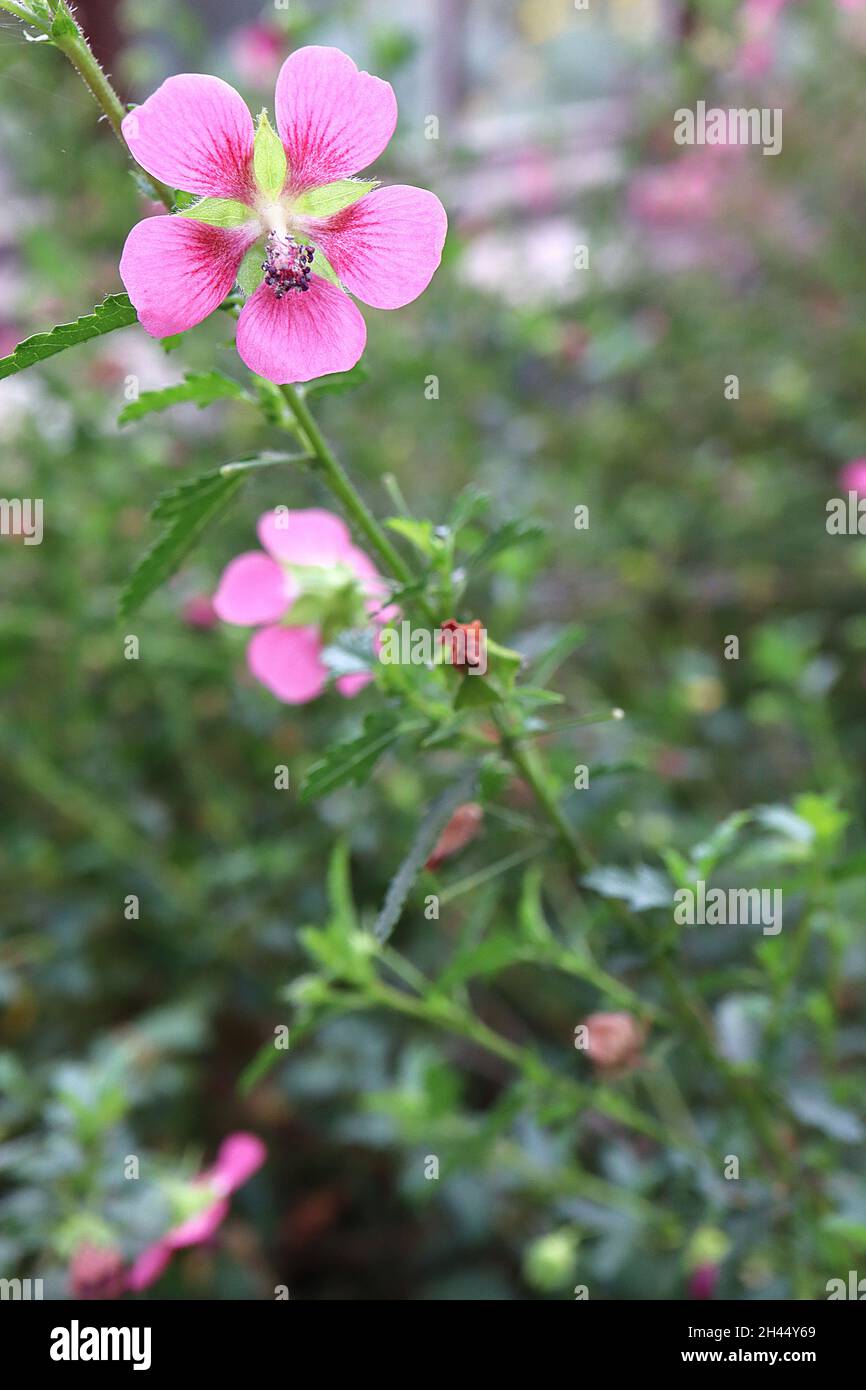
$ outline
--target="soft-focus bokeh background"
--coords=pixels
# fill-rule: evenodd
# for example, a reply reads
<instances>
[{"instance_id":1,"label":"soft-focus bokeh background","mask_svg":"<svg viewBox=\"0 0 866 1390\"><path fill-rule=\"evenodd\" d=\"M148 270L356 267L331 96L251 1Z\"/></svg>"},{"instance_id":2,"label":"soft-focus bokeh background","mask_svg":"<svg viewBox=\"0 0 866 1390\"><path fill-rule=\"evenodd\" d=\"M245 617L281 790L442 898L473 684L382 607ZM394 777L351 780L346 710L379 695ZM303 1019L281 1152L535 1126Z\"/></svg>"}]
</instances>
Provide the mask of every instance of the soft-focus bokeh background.
<instances>
[{"instance_id":1,"label":"soft-focus bokeh background","mask_svg":"<svg viewBox=\"0 0 866 1390\"><path fill-rule=\"evenodd\" d=\"M237 1197L218 1241L176 1259L158 1289L163 1297L266 1298L283 1282L296 1298L568 1298L579 1281L596 1297L685 1298L696 1266L715 1265L724 1297L793 1297L866 1260L863 1100L866 858L861 847L866 552L862 538L827 535L824 510L844 467L866 452L866 263L863 256L866 6L791 0L761 48L738 0L595 0L582 12L568 0L319 0L281 10L249 0L92 0L77 11L126 100L141 100L171 71L217 71L261 107L285 53L306 42L334 43L395 86L402 115L380 176L435 189L452 218L445 263L426 296L399 314L369 312L368 383L318 404L321 421L378 514L394 511L381 475L393 474L415 514L439 521L467 483L489 492L491 519L542 522L544 538L501 557L470 589L471 609L498 639L532 652L560 625L580 621L587 637L557 681L578 714L622 706L627 719L570 731L546 748L566 794L577 762L601 770L566 806L603 863L631 870L689 850L737 809L776 807L737 841L731 881L785 887L786 929L777 941L742 928L689 936L678 969L712 1013L722 1048L747 1070L757 1059L803 1123L790 1149L817 1173L794 1198L793 1245L780 1244L769 1205L775 1183L728 1112L685 1041L660 1035L647 1046L664 1122L696 1127L745 1163L741 1183L697 1182L674 1151L525 1103L504 1065L471 1048L372 1012L330 1021L244 1095L238 1077L287 1012L277 991L307 967L296 933L326 916L325 866L340 834L351 842L353 890L362 913L375 910L433 787L428 767L389 758L366 788L342 790L309 808L273 786L275 764L303 767L377 697L284 708L245 674L242 633L211 625L206 600L230 556L249 548L261 509L328 503L310 476L264 472L179 577L124 628L115 619L117 592L150 538L149 505L171 481L279 442L245 405L181 408L118 428L130 389L153 390L198 367L241 372L220 314L168 352L133 326L0 385L0 492L45 499L42 547L1 539L0 632L2 855L0 978L0 1274L37 1273L62 1298L76 1249L109 1240L128 1258L164 1228L152 1170L193 1173L231 1129L252 1130L268 1143L269 1164ZM0 21L0 355L28 333L77 316L115 289L120 248L142 205L119 148L59 52L26 42L11 16ZM535 1043L564 1071L591 1075L570 1036L599 999L583 982L515 966L471 986L477 1010L504 1034ZM399 947L419 963L442 963L464 935L494 933L513 916L521 869L454 894L439 922L425 920L418 900L399 928ZM695 101L784 108L784 152L677 148L672 112ZM455 884L522 846L520 825L488 816L483 833L439 881ZM613 925L600 958L611 972L651 991L654 968ZM597 1204L568 1176L577 1160L626 1194L620 1211ZM773 1027L794 949L807 969L782 1030ZM566 921L572 911L567 877L550 870L549 909ZM457 1155L444 1181L424 1181L424 1155ZM121 1158L142 1155L143 1181L123 1182ZM139 636L140 660L123 659L125 632ZM139 920L124 919L127 895L140 897ZM588 530L573 525L577 504L590 509Z\"/></svg>"}]
</instances>

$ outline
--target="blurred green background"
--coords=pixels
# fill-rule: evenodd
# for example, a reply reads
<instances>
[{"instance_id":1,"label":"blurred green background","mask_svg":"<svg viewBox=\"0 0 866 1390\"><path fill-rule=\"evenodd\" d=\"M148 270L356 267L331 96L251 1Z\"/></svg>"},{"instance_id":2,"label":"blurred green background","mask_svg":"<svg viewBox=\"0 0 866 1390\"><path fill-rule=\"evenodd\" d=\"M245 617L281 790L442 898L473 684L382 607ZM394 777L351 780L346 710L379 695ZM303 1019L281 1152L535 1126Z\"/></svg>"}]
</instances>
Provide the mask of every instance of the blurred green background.
<instances>
[{"instance_id":1,"label":"blurred green background","mask_svg":"<svg viewBox=\"0 0 866 1390\"><path fill-rule=\"evenodd\" d=\"M171 482L281 441L244 404L181 408L120 428L116 418L130 396L211 366L242 375L220 314L168 352L133 326L0 385L0 491L45 499L43 545L0 540L1 807L0 1272L45 1275L47 1296L68 1295L67 1262L84 1240L107 1234L129 1257L163 1229L158 1195L121 1180L119 1156L134 1153L191 1173L232 1128L262 1135L269 1164L237 1198L218 1242L176 1259L158 1288L161 1297L269 1298L276 1283L307 1299L569 1298L579 1282L596 1298L682 1298L709 1248L724 1297L824 1297L824 1281L866 1260L863 1097L866 859L860 838L866 659L863 540L826 533L826 500L841 495L840 469L866 452L866 266L863 259L866 14L813 0L786 8L762 72L741 71L742 6L653 0L495 0L257 4L122 0L77 11L126 99L139 101L171 71L219 72L260 108L285 53L306 42L335 43L396 87L401 123L378 174L435 189L451 216L445 262L427 294L399 314L368 311L367 383L317 403L320 421L377 514L394 511L381 477L393 473L414 514L439 522L467 484L490 493L490 524L523 518L546 530L473 581L464 618L482 617L495 638L530 653L570 622L586 634L556 682L578 716L622 708L627 718L567 731L545 744L570 815L603 863L630 871L692 848L736 810L771 805L777 814L740 834L730 881L784 886L787 926L779 942L739 929L687 938L678 969L712 1014L723 1050L761 1068L803 1121L790 1149L810 1174L781 1204L794 1245L781 1240L773 1174L749 1161L748 1138L683 1038L656 1035L647 1046L665 1124L689 1123L746 1165L740 1184L698 1179L677 1151L534 1105L495 1058L372 1012L329 1021L245 1094L238 1078L288 1012L277 991L308 967L296 933L327 916L325 874L334 840L347 838L358 909L374 913L436 783L436 765L388 757L370 782L306 807L274 786L274 766L303 770L337 733L348 737L377 695L283 708L245 673L243 633L208 624L206 598L267 507L330 505L311 475L266 470L177 578L124 627L115 619L118 591L151 537L151 501ZM142 202L119 149L59 52L23 41L16 20L0 21L0 334L3 353L26 334L75 317L120 287L116 262ZM459 886L437 923L423 918L423 890L397 930L399 949L425 967L444 963L460 938L494 933L514 915L521 868L472 884L473 875L522 846L519 824L488 815L481 835L439 879ZM472 985L474 1007L492 1025L589 1078L570 1035L599 999L586 984L517 965ZM672 143L673 110L697 101L784 109L784 152L681 150ZM599 954L607 970L652 993L653 965L611 921ZM548 911L562 922L579 912L568 875L553 864L543 878ZM624 1193L622 1209L605 1208L570 1177L580 1166ZM424 1182L424 1155L453 1159L444 1180ZM782 987L793 949L804 966L792 1001ZM568 794L576 763L598 770L588 790ZM127 633L139 637L140 659L123 659ZM739 637L739 660L724 659L727 636Z\"/></svg>"}]
</instances>

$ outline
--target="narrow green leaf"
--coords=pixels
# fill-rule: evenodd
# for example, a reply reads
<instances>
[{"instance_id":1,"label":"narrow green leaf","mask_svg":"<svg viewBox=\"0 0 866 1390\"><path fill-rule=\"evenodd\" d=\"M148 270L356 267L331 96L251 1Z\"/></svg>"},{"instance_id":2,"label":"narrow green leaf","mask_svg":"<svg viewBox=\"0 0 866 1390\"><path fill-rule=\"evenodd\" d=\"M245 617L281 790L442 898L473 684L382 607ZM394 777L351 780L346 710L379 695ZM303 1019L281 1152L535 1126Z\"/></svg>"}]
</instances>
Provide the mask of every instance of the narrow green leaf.
<instances>
[{"instance_id":1,"label":"narrow green leaf","mask_svg":"<svg viewBox=\"0 0 866 1390\"><path fill-rule=\"evenodd\" d=\"M90 313L72 322L58 325L50 330L32 336L19 343L12 354L0 360L0 380L12 375L71 347L136 322L137 314L127 294L110 295Z\"/></svg>"},{"instance_id":2,"label":"narrow green leaf","mask_svg":"<svg viewBox=\"0 0 866 1390\"><path fill-rule=\"evenodd\" d=\"M352 179L344 179L305 193L294 203L294 210L299 216L328 217L351 205L377 187L377 181L368 182Z\"/></svg>"},{"instance_id":3,"label":"narrow green leaf","mask_svg":"<svg viewBox=\"0 0 866 1390\"><path fill-rule=\"evenodd\" d=\"M410 849L390 883L383 906L373 927L376 939L381 942L388 939L401 916L408 894L432 851L444 827L458 806L473 797L480 769L474 765L457 781L443 791L432 803L421 821Z\"/></svg>"},{"instance_id":4,"label":"narrow green leaf","mask_svg":"<svg viewBox=\"0 0 866 1390\"><path fill-rule=\"evenodd\" d=\"M423 555L428 558L432 556L436 547L436 539L432 523L428 520L418 520L402 517L392 517L385 520L385 525L390 529L406 539Z\"/></svg>"},{"instance_id":5,"label":"narrow green leaf","mask_svg":"<svg viewBox=\"0 0 866 1390\"><path fill-rule=\"evenodd\" d=\"M119 606L120 616L125 618L137 610L148 597L176 571L210 522L214 520L243 486L247 475L242 472L226 476L218 471L185 482L159 498L152 511L152 519L164 524L166 529L140 561L121 594Z\"/></svg>"},{"instance_id":6,"label":"narrow green leaf","mask_svg":"<svg viewBox=\"0 0 866 1390\"><path fill-rule=\"evenodd\" d=\"M330 747L324 757L309 769L301 789L301 803L308 803L351 781L360 786L368 779L380 757L406 730L408 726L401 726L390 714L378 713L366 715L362 733L354 738Z\"/></svg>"},{"instance_id":7,"label":"narrow green leaf","mask_svg":"<svg viewBox=\"0 0 866 1390\"><path fill-rule=\"evenodd\" d=\"M235 228L256 220L256 215L253 209L240 201L211 197L206 197L179 212L180 216L213 226L225 228Z\"/></svg>"},{"instance_id":8,"label":"narrow green leaf","mask_svg":"<svg viewBox=\"0 0 866 1390\"><path fill-rule=\"evenodd\" d=\"M533 665L531 673L534 685L541 687L546 686L558 669L585 640L586 628L575 623L564 628L555 638Z\"/></svg>"},{"instance_id":9,"label":"narrow green leaf","mask_svg":"<svg viewBox=\"0 0 866 1390\"><path fill-rule=\"evenodd\" d=\"M287 174L287 158L281 139L271 126L266 112L262 111L259 116L254 142L254 175L258 187L265 197L273 199L279 198L283 191Z\"/></svg>"},{"instance_id":10,"label":"narrow green leaf","mask_svg":"<svg viewBox=\"0 0 866 1390\"><path fill-rule=\"evenodd\" d=\"M239 384L219 371L197 374L186 374L183 381L161 390L145 392L135 401L129 403L120 413L119 424L125 424L152 413L164 410L176 404L191 402L202 408L220 399L250 400L249 395Z\"/></svg>"},{"instance_id":11,"label":"narrow green leaf","mask_svg":"<svg viewBox=\"0 0 866 1390\"><path fill-rule=\"evenodd\" d=\"M330 393L337 393L356 388L368 380L370 371L363 365L359 363L348 371L317 378L303 385L304 395Z\"/></svg>"},{"instance_id":12,"label":"narrow green leaf","mask_svg":"<svg viewBox=\"0 0 866 1390\"><path fill-rule=\"evenodd\" d=\"M535 523L527 522L521 519L515 519L505 524L494 531L467 561L467 567L471 572L476 573L484 569L496 558L503 553L513 548L537 541L545 535L544 528Z\"/></svg>"}]
</instances>

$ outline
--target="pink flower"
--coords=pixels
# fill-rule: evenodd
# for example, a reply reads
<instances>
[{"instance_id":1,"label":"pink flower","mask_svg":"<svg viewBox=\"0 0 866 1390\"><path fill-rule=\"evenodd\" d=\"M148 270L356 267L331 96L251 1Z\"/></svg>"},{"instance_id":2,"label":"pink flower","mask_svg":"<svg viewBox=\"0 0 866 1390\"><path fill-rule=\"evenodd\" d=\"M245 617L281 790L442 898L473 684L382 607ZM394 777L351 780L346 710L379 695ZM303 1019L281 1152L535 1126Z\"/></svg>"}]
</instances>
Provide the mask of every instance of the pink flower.
<instances>
[{"instance_id":1,"label":"pink flower","mask_svg":"<svg viewBox=\"0 0 866 1390\"><path fill-rule=\"evenodd\" d=\"M241 95L218 77L195 74L173 75L123 121L123 134L134 157L152 176L201 199L176 215L147 218L131 229L121 258L120 274L146 331L160 338L193 328L219 306L240 277L251 292L238 319L237 350L249 369L277 383L300 382L352 368L362 355L367 337L363 316L345 290L374 308L395 309L412 301L426 288L440 261L447 225L445 210L432 192L408 186L378 187L352 178L381 155L396 128L397 104L390 84L359 70L347 55L336 49L316 46L297 50L283 64L276 83L276 134L263 115L256 129Z\"/></svg>"},{"instance_id":2,"label":"pink flower","mask_svg":"<svg viewBox=\"0 0 866 1390\"><path fill-rule=\"evenodd\" d=\"M343 520L327 511L315 508L288 512L272 511L261 516L256 530L264 550L240 554L225 569L212 603L219 618L228 623L259 628L248 645L247 660L251 673L281 701L292 704L306 703L321 694L330 675L321 658L323 639L319 623L290 624L292 608L301 597L318 598L322 614L344 614L343 628L372 620L382 624L396 611L385 603L388 587L366 554L355 546ZM337 688L346 698L354 695L372 679L365 671L338 677Z\"/></svg>"},{"instance_id":3,"label":"pink flower","mask_svg":"<svg viewBox=\"0 0 866 1390\"><path fill-rule=\"evenodd\" d=\"M240 26L229 36L230 55L235 69L242 80L251 87L258 89L274 80L278 73L285 37L281 29L259 22Z\"/></svg>"},{"instance_id":4,"label":"pink flower","mask_svg":"<svg viewBox=\"0 0 866 1390\"><path fill-rule=\"evenodd\" d=\"M228 1136L220 1146L215 1163L195 1180L196 1185L207 1186L214 1200L198 1213L174 1228L138 1256L127 1278L127 1287L134 1292L151 1286L164 1272L175 1250L209 1241L229 1212L229 1196L247 1181L264 1163L266 1156L265 1145L255 1136L241 1131Z\"/></svg>"},{"instance_id":5,"label":"pink flower","mask_svg":"<svg viewBox=\"0 0 866 1390\"><path fill-rule=\"evenodd\" d=\"M866 457L849 462L840 472L839 479L842 486L845 490L856 492L860 496L866 496Z\"/></svg>"}]
</instances>

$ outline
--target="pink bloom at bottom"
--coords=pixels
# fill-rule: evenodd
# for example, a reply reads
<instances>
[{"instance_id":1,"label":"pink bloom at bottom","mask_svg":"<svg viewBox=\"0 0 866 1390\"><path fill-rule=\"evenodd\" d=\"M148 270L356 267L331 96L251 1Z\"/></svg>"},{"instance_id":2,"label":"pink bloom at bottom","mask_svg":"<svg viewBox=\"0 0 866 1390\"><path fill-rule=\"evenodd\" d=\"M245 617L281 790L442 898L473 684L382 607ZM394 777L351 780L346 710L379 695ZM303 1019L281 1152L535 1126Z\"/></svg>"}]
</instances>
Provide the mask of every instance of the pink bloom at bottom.
<instances>
[{"instance_id":1,"label":"pink bloom at bottom","mask_svg":"<svg viewBox=\"0 0 866 1390\"><path fill-rule=\"evenodd\" d=\"M866 458L860 458L849 463L840 471L839 480L843 488L848 491L854 491L860 496L866 496Z\"/></svg>"},{"instance_id":2,"label":"pink bloom at bottom","mask_svg":"<svg viewBox=\"0 0 866 1390\"><path fill-rule=\"evenodd\" d=\"M270 512L260 517L257 530L264 551L247 552L235 558L224 571L212 603L219 618L231 624L259 627L246 649L249 671L281 701L291 704L305 703L322 694L330 675L321 658L323 644L318 626L286 624L293 604L303 593L305 571L314 579L317 571L345 573L346 583L356 582L372 622L386 622L394 610L383 606L387 597L387 586L366 554L354 545L344 521L326 510L313 508L282 513ZM347 698L356 695L372 678L367 672L344 675L335 681L338 691Z\"/></svg>"},{"instance_id":3,"label":"pink bloom at bottom","mask_svg":"<svg viewBox=\"0 0 866 1390\"><path fill-rule=\"evenodd\" d=\"M195 1180L197 1185L207 1186L214 1199L206 1208L171 1230L139 1255L128 1275L127 1286L132 1291L140 1291L152 1285L162 1274L176 1250L202 1243L210 1239L229 1213L229 1196L252 1177L265 1161L266 1149L261 1140L249 1133L237 1132L227 1137L220 1146L215 1163Z\"/></svg>"}]
</instances>

